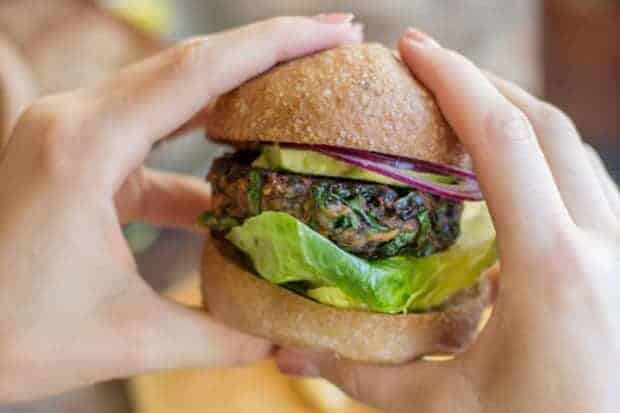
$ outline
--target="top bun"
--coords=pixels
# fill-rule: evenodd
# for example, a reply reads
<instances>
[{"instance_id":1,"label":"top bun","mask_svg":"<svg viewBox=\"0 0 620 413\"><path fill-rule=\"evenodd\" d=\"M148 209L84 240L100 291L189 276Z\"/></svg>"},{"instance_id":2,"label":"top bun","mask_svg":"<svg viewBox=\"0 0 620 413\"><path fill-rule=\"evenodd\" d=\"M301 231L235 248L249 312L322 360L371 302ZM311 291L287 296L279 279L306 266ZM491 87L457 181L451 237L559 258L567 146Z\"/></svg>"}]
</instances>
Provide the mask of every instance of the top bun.
<instances>
[{"instance_id":1,"label":"top bun","mask_svg":"<svg viewBox=\"0 0 620 413\"><path fill-rule=\"evenodd\" d=\"M259 141L330 145L397 155L450 165L468 167L467 158L453 131L444 118L432 94L418 82L393 51L379 44L360 44L333 49L282 64L262 75L249 81L230 93L220 97L210 111L207 132L210 138L238 143Z\"/></svg>"}]
</instances>

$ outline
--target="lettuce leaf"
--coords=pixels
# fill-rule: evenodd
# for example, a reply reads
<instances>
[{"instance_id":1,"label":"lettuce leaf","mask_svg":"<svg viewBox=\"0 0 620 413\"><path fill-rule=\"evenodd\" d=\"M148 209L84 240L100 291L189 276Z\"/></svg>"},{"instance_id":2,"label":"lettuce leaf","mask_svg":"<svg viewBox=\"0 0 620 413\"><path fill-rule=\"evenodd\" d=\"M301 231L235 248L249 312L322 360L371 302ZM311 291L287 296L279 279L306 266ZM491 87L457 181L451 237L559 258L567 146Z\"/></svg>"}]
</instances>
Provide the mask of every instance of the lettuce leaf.
<instances>
[{"instance_id":1,"label":"lettuce leaf","mask_svg":"<svg viewBox=\"0 0 620 413\"><path fill-rule=\"evenodd\" d=\"M496 261L495 234L488 212L482 203L466 204L462 224L462 235L448 251L423 258L414 258L401 256L378 260L365 260L344 251L329 240L288 214L279 212L265 212L232 229L227 237L235 246L248 255L259 275L275 284L304 281L314 286L307 294L312 298L323 303L341 307L364 308L377 312L394 313L408 311L424 311L439 306L460 290L473 284L483 270L489 267Z\"/></svg>"}]
</instances>

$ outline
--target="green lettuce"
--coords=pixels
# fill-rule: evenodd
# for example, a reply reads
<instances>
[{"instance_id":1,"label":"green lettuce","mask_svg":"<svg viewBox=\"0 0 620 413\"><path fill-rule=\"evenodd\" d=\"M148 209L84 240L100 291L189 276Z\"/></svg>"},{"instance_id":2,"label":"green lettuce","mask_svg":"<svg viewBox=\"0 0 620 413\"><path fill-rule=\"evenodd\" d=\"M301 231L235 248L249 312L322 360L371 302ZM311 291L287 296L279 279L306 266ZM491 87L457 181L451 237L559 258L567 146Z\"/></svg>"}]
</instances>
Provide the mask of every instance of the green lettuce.
<instances>
[{"instance_id":1,"label":"green lettuce","mask_svg":"<svg viewBox=\"0 0 620 413\"><path fill-rule=\"evenodd\" d=\"M281 284L303 281L313 286L306 294L317 301L339 307L366 309L377 312L394 313L409 311L425 311L439 306L459 291L475 283L481 272L496 262L495 234L487 209L483 203L466 204L462 222L462 235L448 251L423 258L416 258L400 256L377 260L365 260L344 251L329 240L288 214L279 212L265 212L246 221L229 232L227 239L249 256L259 275L272 283Z\"/></svg>"}]
</instances>

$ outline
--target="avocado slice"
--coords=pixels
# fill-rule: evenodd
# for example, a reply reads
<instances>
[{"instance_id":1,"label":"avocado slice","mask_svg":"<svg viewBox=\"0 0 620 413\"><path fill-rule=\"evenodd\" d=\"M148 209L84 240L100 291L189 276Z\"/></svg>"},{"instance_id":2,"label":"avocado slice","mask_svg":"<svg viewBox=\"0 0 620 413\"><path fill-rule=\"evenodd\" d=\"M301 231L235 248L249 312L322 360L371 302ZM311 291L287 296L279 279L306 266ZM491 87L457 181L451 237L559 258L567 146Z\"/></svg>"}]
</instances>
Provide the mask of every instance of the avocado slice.
<instances>
[{"instance_id":1,"label":"avocado slice","mask_svg":"<svg viewBox=\"0 0 620 413\"><path fill-rule=\"evenodd\" d=\"M293 148L288 148L277 145L264 145L261 154L253 163L254 167L266 169L281 170L307 175L316 175L364 181L400 187L407 187L407 185L384 176L350 164L335 159L327 155L315 151ZM453 184L455 181L453 177L445 176L429 173L414 172L407 170L398 170L409 175L431 182L447 184Z\"/></svg>"}]
</instances>

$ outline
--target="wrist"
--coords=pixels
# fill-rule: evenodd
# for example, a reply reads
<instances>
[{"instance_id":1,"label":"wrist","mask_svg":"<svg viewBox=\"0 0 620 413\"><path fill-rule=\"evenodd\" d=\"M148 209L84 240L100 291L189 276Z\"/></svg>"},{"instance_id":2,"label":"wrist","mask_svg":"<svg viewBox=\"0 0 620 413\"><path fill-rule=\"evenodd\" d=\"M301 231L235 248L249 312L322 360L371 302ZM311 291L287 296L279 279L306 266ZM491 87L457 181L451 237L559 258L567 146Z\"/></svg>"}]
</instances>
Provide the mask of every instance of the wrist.
<instances>
[{"instance_id":1,"label":"wrist","mask_svg":"<svg viewBox=\"0 0 620 413\"><path fill-rule=\"evenodd\" d=\"M23 355L17 351L18 346L14 345L14 341L11 335L5 333L0 338L0 404L17 402L27 400L29 396L24 390L30 388L24 376L29 369L25 364L26 360ZM5 331L7 330L0 326L0 331Z\"/></svg>"}]
</instances>

